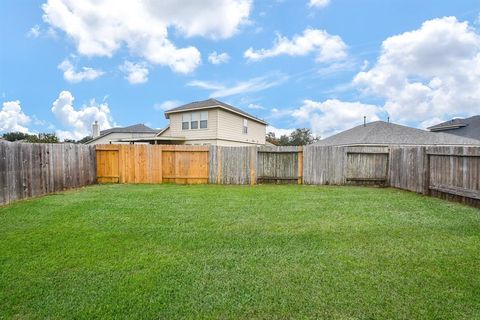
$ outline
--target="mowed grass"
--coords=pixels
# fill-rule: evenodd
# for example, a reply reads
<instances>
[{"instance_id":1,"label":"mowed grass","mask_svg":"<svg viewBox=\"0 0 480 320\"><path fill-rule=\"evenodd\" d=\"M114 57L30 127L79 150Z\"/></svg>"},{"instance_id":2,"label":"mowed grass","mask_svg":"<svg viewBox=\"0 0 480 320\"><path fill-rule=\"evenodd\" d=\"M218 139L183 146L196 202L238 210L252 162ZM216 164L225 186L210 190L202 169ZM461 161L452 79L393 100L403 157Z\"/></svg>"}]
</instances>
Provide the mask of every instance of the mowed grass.
<instances>
[{"instance_id":1,"label":"mowed grass","mask_svg":"<svg viewBox=\"0 0 480 320\"><path fill-rule=\"evenodd\" d=\"M304 318L350 319L480 319L480 210L393 189L349 187L277 186L104 185L75 190L20 202L0 208L0 318L30 319L91 318L145 319L214 318L271 319Z\"/></svg>"}]
</instances>

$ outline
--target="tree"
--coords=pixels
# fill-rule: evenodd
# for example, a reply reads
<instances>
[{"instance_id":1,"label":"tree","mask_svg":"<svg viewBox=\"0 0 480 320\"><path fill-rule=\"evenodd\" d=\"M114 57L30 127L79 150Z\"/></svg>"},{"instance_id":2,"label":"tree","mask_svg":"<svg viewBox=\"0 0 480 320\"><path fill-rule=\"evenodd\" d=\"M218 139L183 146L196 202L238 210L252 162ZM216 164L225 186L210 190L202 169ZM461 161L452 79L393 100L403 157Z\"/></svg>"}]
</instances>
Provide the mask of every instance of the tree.
<instances>
[{"instance_id":1,"label":"tree","mask_svg":"<svg viewBox=\"0 0 480 320\"><path fill-rule=\"evenodd\" d=\"M7 140L12 142L14 141L18 141L22 140L26 142L33 143L58 143L59 141L58 137L53 133L39 133L38 135L19 132L11 132L3 134L3 138Z\"/></svg>"},{"instance_id":2,"label":"tree","mask_svg":"<svg viewBox=\"0 0 480 320\"><path fill-rule=\"evenodd\" d=\"M275 136L275 133L271 132L268 132L266 135L266 141L272 144L277 145L278 143L278 142Z\"/></svg>"},{"instance_id":3,"label":"tree","mask_svg":"<svg viewBox=\"0 0 480 320\"><path fill-rule=\"evenodd\" d=\"M2 137L6 140L11 142L15 141L24 140L28 138L29 136L30 135L22 132L7 132L9 133L4 133Z\"/></svg>"},{"instance_id":4,"label":"tree","mask_svg":"<svg viewBox=\"0 0 480 320\"><path fill-rule=\"evenodd\" d=\"M299 146L311 144L316 142L320 140L319 137L314 137L310 129L304 128L300 128L302 129L297 129L290 134L290 145L297 146Z\"/></svg>"},{"instance_id":5,"label":"tree","mask_svg":"<svg viewBox=\"0 0 480 320\"><path fill-rule=\"evenodd\" d=\"M37 135L29 135L29 137L25 138L26 142L35 143L57 143L59 142L59 138L53 133L40 133Z\"/></svg>"},{"instance_id":6,"label":"tree","mask_svg":"<svg viewBox=\"0 0 480 320\"><path fill-rule=\"evenodd\" d=\"M266 141L267 141L277 146L301 146L311 144L316 142L320 140L320 138L313 135L310 129L304 128L299 128L292 132L289 136L283 135L278 138L276 138L275 134L272 132L267 133L266 137Z\"/></svg>"}]
</instances>

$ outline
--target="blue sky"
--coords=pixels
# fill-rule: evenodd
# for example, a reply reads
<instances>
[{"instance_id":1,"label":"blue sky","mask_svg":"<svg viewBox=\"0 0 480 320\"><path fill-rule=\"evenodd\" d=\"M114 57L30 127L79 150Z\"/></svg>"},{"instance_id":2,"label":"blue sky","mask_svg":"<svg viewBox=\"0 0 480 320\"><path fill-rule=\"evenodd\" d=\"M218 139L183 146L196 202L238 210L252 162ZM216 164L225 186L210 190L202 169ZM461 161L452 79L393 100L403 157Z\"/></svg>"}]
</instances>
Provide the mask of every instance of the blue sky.
<instances>
[{"instance_id":1,"label":"blue sky","mask_svg":"<svg viewBox=\"0 0 480 320\"><path fill-rule=\"evenodd\" d=\"M178 104L215 97L266 120L275 132L280 133L299 127L309 127L322 138L363 122L363 114L370 120L385 120L388 116L395 122L423 128L436 122L459 116L480 114L480 3L476 0L388 0L280 0L276 1L220 0L196 1L192 0L144 1L137 2L52 0L48 1L4 1L0 2L0 104L0 131L55 132L63 138L80 138L89 133L92 120L99 120L103 129L113 126L143 123L159 129L167 124L163 111Z\"/></svg>"}]
</instances>

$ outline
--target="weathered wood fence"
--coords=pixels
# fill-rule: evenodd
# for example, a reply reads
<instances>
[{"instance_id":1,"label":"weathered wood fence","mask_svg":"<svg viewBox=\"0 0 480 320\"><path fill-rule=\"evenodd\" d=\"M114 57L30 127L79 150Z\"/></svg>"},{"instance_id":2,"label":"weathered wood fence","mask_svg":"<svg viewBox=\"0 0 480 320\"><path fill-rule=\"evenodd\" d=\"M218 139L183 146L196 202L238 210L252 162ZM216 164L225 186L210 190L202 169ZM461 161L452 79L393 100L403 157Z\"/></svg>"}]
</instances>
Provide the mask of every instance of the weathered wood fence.
<instances>
[{"instance_id":1,"label":"weathered wood fence","mask_svg":"<svg viewBox=\"0 0 480 320\"><path fill-rule=\"evenodd\" d=\"M95 147L70 144L33 144L0 142L0 204L6 204L18 200L91 184L96 183L95 164Z\"/></svg>"}]
</instances>

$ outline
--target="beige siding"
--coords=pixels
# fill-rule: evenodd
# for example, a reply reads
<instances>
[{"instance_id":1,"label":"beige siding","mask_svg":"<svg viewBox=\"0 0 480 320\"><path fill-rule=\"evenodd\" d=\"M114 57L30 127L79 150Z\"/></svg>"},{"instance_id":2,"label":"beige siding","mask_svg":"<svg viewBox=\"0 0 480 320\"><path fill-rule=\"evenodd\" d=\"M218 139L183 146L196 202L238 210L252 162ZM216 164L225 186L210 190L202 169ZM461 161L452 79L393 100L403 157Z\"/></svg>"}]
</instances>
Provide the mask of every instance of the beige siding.
<instances>
[{"instance_id":1,"label":"beige siding","mask_svg":"<svg viewBox=\"0 0 480 320\"><path fill-rule=\"evenodd\" d=\"M171 132L170 128L167 128L166 130L162 132L159 136L171 136Z\"/></svg>"},{"instance_id":2,"label":"beige siding","mask_svg":"<svg viewBox=\"0 0 480 320\"><path fill-rule=\"evenodd\" d=\"M243 143L265 145L266 125L257 122L247 118L245 118L240 115L226 111L222 109L218 109L218 139L229 141L235 141ZM243 120L248 119L248 133L243 135Z\"/></svg>"},{"instance_id":3,"label":"beige siding","mask_svg":"<svg viewBox=\"0 0 480 320\"><path fill-rule=\"evenodd\" d=\"M118 140L125 139L135 138L152 137L156 134L152 133L110 133L92 142L87 144L95 145L102 144L127 144L130 142L118 142Z\"/></svg>"},{"instance_id":4,"label":"beige siding","mask_svg":"<svg viewBox=\"0 0 480 320\"><path fill-rule=\"evenodd\" d=\"M182 113L170 114L170 127L168 134L162 134L162 136L181 137L185 137L187 140L192 139L200 139L204 140L215 139L217 138L217 119L218 109L209 109L208 112L208 129L182 130Z\"/></svg>"}]
</instances>

